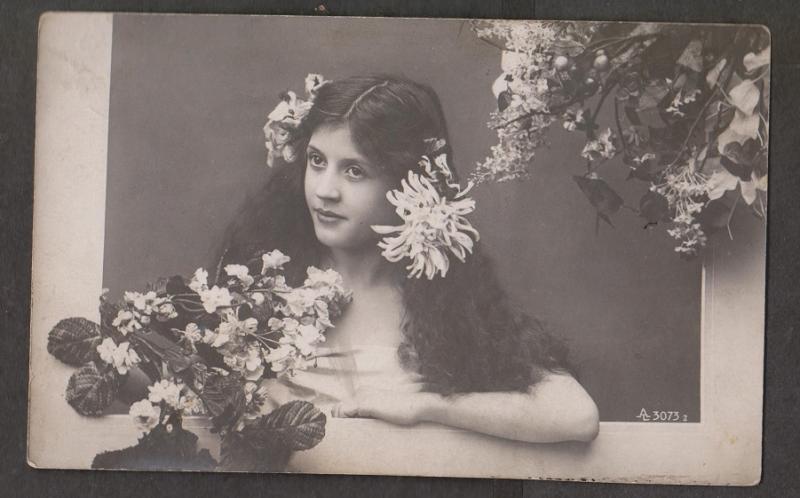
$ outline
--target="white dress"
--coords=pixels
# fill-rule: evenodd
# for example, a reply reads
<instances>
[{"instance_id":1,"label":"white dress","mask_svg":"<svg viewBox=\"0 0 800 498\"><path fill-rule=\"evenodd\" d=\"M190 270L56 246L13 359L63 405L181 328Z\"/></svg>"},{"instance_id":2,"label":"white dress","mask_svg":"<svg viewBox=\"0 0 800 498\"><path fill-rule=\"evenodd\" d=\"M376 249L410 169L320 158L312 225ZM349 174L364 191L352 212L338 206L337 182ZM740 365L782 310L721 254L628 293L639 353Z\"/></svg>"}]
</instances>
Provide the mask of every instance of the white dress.
<instances>
[{"instance_id":1,"label":"white dress","mask_svg":"<svg viewBox=\"0 0 800 498\"><path fill-rule=\"evenodd\" d=\"M359 387L369 387L402 392L420 392L423 387L420 376L403 368L398 359L396 347L373 345L355 345L346 349L337 349L324 347L318 348L317 366L301 371L295 371L293 375L284 375L276 379L269 379L264 382L269 390L269 397L279 405L295 399L301 399L311 402L319 409L330 416L332 406L354 395Z\"/></svg>"}]
</instances>

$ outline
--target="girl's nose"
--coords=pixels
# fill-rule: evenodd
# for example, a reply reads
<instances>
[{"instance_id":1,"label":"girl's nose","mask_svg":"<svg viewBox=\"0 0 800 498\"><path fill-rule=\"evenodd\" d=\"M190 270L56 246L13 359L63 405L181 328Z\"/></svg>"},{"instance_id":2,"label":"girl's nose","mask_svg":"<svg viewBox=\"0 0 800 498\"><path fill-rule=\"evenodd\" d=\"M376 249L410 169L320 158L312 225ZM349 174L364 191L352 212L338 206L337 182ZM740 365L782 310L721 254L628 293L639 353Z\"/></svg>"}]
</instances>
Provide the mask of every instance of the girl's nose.
<instances>
[{"instance_id":1,"label":"girl's nose","mask_svg":"<svg viewBox=\"0 0 800 498\"><path fill-rule=\"evenodd\" d=\"M341 197L338 181L339 182L338 176L334 168L325 168L327 169L317 176L315 195L321 199L331 201L338 201Z\"/></svg>"}]
</instances>

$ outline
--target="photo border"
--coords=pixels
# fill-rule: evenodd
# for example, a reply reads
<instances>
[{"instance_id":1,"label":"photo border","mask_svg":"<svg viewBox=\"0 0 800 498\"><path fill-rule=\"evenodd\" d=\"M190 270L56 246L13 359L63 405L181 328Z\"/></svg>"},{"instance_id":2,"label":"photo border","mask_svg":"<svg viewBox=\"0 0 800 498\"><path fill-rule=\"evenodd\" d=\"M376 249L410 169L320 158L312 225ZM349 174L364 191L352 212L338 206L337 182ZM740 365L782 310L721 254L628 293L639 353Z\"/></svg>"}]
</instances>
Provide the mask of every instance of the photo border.
<instances>
[{"instance_id":1,"label":"photo border","mask_svg":"<svg viewBox=\"0 0 800 498\"><path fill-rule=\"evenodd\" d=\"M761 477L766 227L762 225L741 233L722 249L712 249L704 261L702 278L701 341L701 407L699 423L601 422L599 437L589 445L581 443L532 444L507 441L466 431L429 424L401 428L376 420L329 418L323 443L311 450L294 454L289 471L331 474L366 474L580 480L612 482L755 485ZM102 287L111 52L114 13L48 13L40 18L36 124L28 439L28 464L38 468L89 468L94 454L135 444L138 433L126 414L94 418L79 416L64 400L64 388L73 369L57 361L46 350L47 333L61 318L72 316L98 317L98 299ZM215 443L203 418L186 419L185 427L198 433L201 445ZM481 444L481 458L463 448Z\"/></svg>"}]
</instances>

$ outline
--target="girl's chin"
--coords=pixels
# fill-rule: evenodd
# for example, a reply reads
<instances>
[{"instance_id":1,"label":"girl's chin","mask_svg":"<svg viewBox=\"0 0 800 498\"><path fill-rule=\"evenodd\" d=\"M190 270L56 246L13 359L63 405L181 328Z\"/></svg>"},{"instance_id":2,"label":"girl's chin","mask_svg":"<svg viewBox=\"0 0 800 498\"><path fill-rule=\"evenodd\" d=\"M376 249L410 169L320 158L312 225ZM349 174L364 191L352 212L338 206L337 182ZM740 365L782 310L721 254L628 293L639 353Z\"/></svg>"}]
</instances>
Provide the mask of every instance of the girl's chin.
<instances>
[{"instance_id":1,"label":"girl's chin","mask_svg":"<svg viewBox=\"0 0 800 498\"><path fill-rule=\"evenodd\" d=\"M326 227L315 227L315 233L318 241L323 245L331 249L336 249L352 251L362 251L370 248L377 249L377 241L372 238L360 237L354 237L343 230L337 230Z\"/></svg>"}]
</instances>

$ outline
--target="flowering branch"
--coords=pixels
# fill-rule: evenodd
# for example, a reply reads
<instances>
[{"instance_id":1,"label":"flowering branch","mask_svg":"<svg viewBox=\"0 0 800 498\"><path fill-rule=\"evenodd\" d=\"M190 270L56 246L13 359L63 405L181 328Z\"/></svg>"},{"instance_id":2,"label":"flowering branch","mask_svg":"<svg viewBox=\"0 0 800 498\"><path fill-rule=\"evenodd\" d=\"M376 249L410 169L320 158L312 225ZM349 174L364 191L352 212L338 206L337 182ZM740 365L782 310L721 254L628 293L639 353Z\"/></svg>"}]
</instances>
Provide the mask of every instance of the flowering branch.
<instances>
[{"instance_id":1,"label":"flowering branch","mask_svg":"<svg viewBox=\"0 0 800 498\"><path fill-rule=\"evenodd\" d=\"M685 256L695 256L706 243L706 233L731 224L705 212L725 194L743 199L757 216L762 215L767 182L766 149L770 39L759 29L741 28L727 30L654 24L483 21L472 24L478 37L501 49L501 74L491 87L499 105L486 124L497 133L498 142L470 176L475 183L528 179L536 150L545 142L545 134L559 116L566 131L582 130L588 140L580 154L585 158L586 173L573 177L596 211L597 217L611 224L611 217L623 206L647 220L647 227L668 221L667 232L679 242L675 250ZM639 209L629 206L597 172L600 165L610 163L620 149L630 177L646 182L648 187L639 202ZM599 123L601 110L611 93L616 91L613 119L614 132ZM704 135L697 134L701 124L716 117L716 125ZM584 109L584 102L590 102L593 110ZM708 113L716 105L716 114Z\"/></svg>"}]
</instances>

